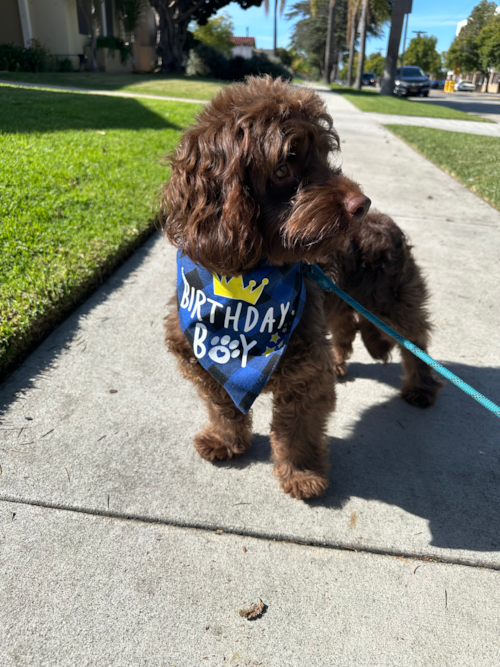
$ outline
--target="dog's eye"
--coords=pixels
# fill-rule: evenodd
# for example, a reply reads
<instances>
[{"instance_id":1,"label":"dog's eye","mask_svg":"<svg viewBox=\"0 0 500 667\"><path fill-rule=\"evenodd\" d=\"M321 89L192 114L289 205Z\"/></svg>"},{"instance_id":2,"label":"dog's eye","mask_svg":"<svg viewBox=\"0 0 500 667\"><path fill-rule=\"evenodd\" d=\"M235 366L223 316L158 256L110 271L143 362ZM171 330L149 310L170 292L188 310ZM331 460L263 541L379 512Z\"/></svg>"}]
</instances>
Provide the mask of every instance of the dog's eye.
<instances>
[{"instance_id":1,"label":"dog's eye","mask_svg":"<svg viewBox=\"0 0 500 667\"><path fill-rule=\"evenodd\" d=\"M288 166L286 165L282 165L275 170L274 174L278 179L282 179L288 176L290 172Z\"/></svg>"}]
</instances>

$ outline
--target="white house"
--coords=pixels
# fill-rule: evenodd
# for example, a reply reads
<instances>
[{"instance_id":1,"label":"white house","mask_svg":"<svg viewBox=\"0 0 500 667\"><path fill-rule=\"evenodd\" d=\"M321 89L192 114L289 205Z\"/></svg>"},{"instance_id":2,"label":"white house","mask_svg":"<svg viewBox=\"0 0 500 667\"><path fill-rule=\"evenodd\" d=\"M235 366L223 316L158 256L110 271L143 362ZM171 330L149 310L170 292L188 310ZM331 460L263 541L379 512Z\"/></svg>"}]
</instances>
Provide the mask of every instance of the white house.
<instances>
[{"instance_id":1,"label":"white house","mask_svg":"<svg viewBox=\"0 0 500 667\"><path fill-rule=\"evenodd\" d=\"M489 72L489 76L484 77L482 73L478 72L473 73L472 78L468 75L467 79L471 79L472 83L476 84L476 89L482 92L496 93L500 93L500 73L493 67ZM456 36L458 36L463 27L467 24L468 19L458 22L456 30ZM496 14L500 14L500 6L498 6L495 11ZM454 72L447 72L449 76L454 75Z\"/></svg>"},{"instance_id":2,"label":"white house","mask_svg":"<svg viewBox=\"0 0 500 667\"><path fill-rule=\"evenodd\" d=\"M458 23L456 29L456 35L454 36L458 36L463 27L467 24L468 20L469 19L466 19L459 22ZM500 14L500 7L499 5L495 11L496 14Z\"/></svg>"},{"instance_id":3,"label":"white house","mask_svg":"<svg viewBox=\"0 0 500 667\"><path fill-rule=\"evenodd\" d=\"M240 56L246 59L252 58L254 51L256 47L255 38L251 37L231 37L231 42L234 44L232 52L233 57L236 56Z\"/></svg>"}]
</instances>

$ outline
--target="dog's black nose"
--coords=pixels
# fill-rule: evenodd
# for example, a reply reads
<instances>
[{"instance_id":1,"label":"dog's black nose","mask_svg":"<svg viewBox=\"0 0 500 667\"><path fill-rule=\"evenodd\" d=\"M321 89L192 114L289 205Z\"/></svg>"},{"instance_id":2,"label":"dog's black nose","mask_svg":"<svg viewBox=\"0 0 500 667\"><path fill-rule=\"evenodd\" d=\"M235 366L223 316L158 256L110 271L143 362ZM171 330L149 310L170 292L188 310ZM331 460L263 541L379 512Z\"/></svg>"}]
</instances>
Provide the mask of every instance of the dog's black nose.
<instances>
[{"instance_id":1,"label":"dog's black nose","mask_svg":"<svg viewBox=\"0 0 500 667\"><path fill-rule=\"evenodd\" d=\"M344 206L350 217L357 222L361 222L365 217L371 205L371 200L363 194L359 194L354 196L349 197L344 200Z\"/></svg>"}]
</instances>

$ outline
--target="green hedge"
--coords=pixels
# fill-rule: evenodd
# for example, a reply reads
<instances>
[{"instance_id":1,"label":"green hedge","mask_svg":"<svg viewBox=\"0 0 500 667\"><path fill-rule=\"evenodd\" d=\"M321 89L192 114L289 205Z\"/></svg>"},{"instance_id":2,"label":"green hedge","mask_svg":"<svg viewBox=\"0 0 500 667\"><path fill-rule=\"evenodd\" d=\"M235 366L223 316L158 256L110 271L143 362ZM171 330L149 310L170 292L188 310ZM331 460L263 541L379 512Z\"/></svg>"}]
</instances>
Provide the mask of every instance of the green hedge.
<instances>
[{"instance_id":1,"label":"green hedge","mask_svg":"<svg viewBox=\"0 0 500 667\"><path fill-rule=\"evenodd\" d=\"M59 59L54 56L36 40L31 40L30 47L22 47L9 43L0 43L0 70L15 72L35 72L54 71L69 72L74 70L71 61L67 58Z\"/></svg>"},{"instance_id":2,"label":"green hedge","mask_svg":"<svg viewBox=\"0 0 500 667\"><path fill-rule=\"evenodd\" d=\"M212 76L221 80L236 81L243 80L246 76L268 74L275 78L281 77L289 80L293 77L288 70L280 64L270 60L264 55L254 55L251 59L246 59L240 56L236 56L228 59L221 53L211 46L200 42L191 50L187 68L187 75Z\"/></svg>"}]
</instances>

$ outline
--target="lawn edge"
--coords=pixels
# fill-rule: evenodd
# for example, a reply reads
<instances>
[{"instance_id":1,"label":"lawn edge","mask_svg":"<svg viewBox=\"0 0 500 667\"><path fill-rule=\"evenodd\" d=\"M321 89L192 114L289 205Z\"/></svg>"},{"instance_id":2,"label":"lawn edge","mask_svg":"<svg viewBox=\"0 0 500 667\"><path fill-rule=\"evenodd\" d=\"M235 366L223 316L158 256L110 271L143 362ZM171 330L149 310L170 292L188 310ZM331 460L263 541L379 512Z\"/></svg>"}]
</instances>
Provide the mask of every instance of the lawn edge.
<instances>
[{"instance_id":1,"label":"lawn edge","mask_svg":"<svg viewBox=\"0 0 500 667\"><path fill-rule=\"evenodd\" d=\"M157 220L150 220L147 226L132 240L109 257L104 265L98 266L90 277L80 283L75 291L61 302L54 303L52 307L43 317L33 320L25 332L18 339L9 341L4 354L0 359L0 385L6 381L12 374L47 337L74 312L101 286L155 233L161 231Z\"/></svg>"},{"instance_id":2,"label":"lawn edge","mask_svg":"<svg viewBox=\"0 0 500 667\"><path fill-rule=\"evenodd\" d=\"M395 127L415 127L411 125L397 124L384 124L383 127L390 131L396 137L428 161L436 166L449 176L466 188L466 189L493 208L496 211L500 211L500 206L497 208L488 198L484 197L474 190L468 184L464 182L455 174L451 173L444 167L422 152L419 148L396 133L392 128ZM421 128L427 130L434 130L437 128ZM467 134L465 133L455 133L458 134ZM439 131L447 131L445 130L436 130Z\"/></svg>"},{"instance_id":3,"label":"lawn edge","mask_svg":"<svg viewBox=\"0 0 500 667\"><path fill-rule=\"evenodd\" d=\"M176 102L190 104L207 104L211 99L189 98L171 96L125 91L116 91L105 89L100 89L69 87L60 86L49 84L36 84L17 82L10 82L0 79L0 87L35 90L47 92L88 95L97 95L117 98L134 99L149 99L168 102Z\"/></svg>"}]
</instances>

